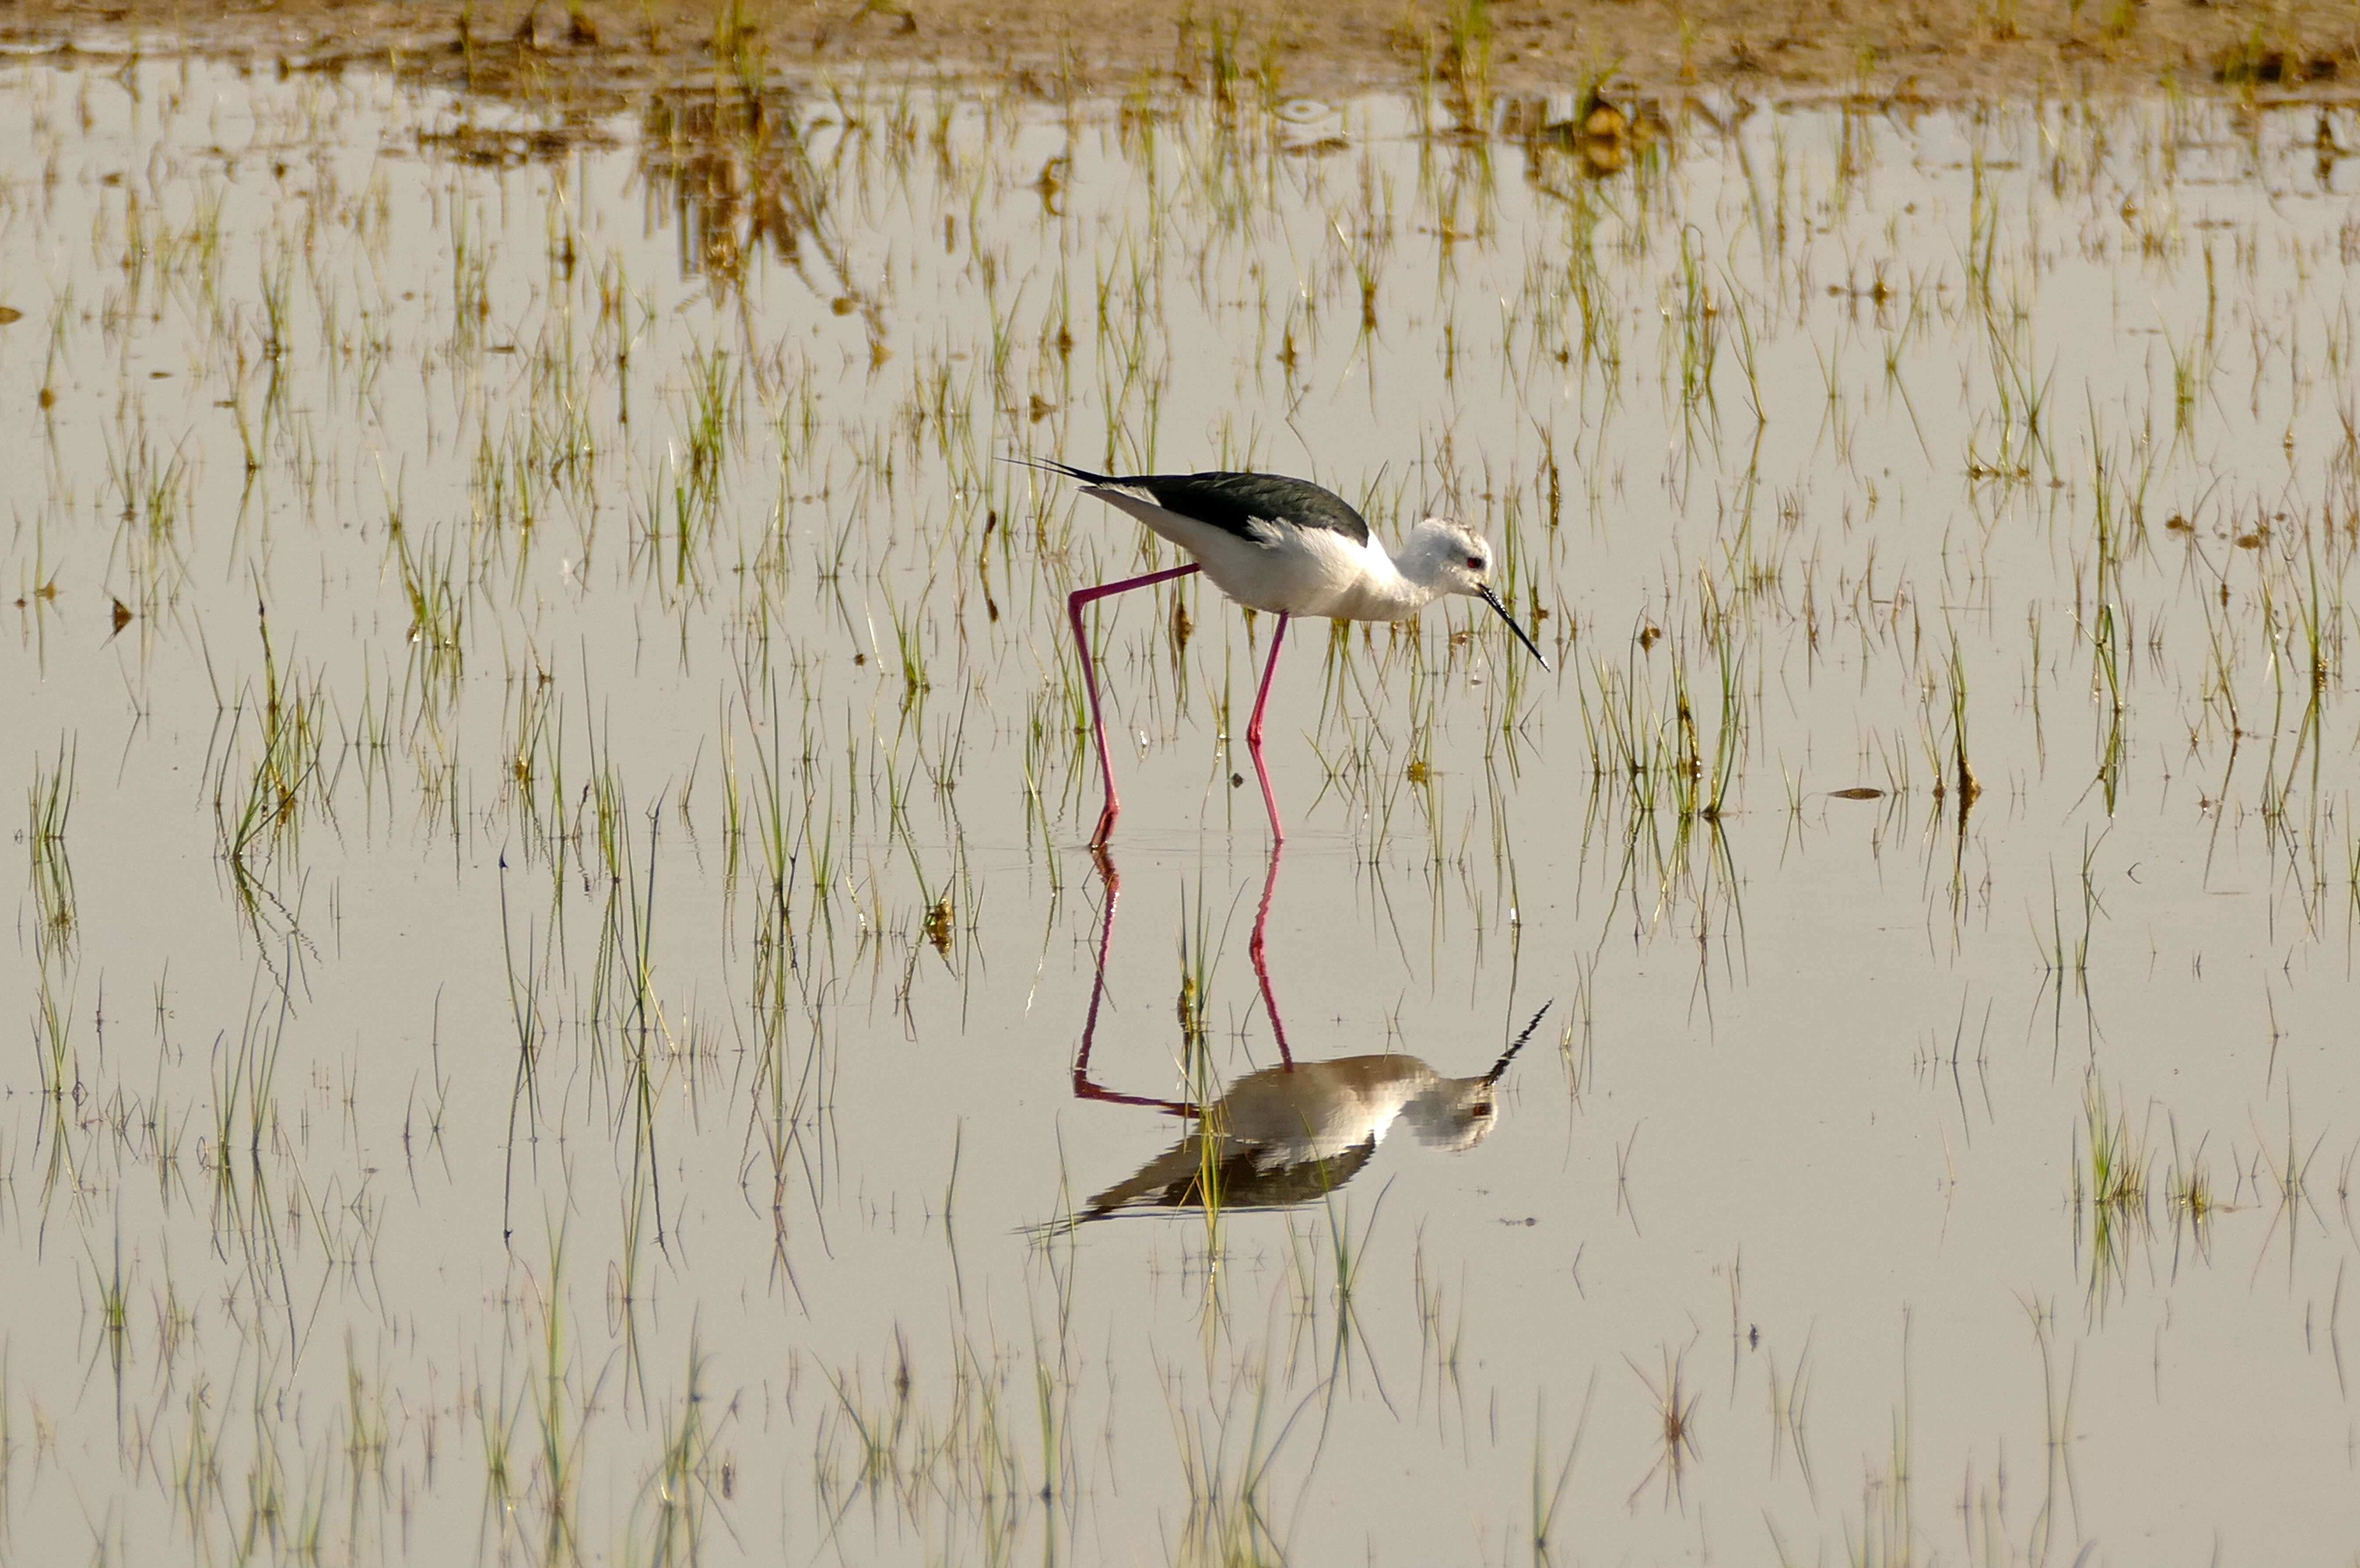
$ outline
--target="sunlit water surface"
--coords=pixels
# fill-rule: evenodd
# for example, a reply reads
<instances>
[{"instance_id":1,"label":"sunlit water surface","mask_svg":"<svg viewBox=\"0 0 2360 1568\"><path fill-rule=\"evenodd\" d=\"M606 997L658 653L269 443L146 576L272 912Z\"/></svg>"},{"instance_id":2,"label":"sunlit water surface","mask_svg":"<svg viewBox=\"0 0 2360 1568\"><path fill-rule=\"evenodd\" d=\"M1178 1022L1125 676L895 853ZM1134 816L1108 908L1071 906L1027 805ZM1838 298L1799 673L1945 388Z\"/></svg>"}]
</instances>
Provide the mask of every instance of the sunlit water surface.
<instances>
[{"instance_id":1,"label":"sunlit water surface","mask_svg":"<svg viewBox=\"0 0 2360 1568\"><path fill-rule=\"evenodd\" d=\"M0 74L0 414L12 650L0 707L23 870L7 975L19 1042L0 1059L0 1555L14 1560L1120 1562L2325 1562L2360 1541L2352 1181L2360 1138L2351 583L2360 506L2351 112L2180 101L1970 109L1699 100L1603 142L1568 128L1574 103L1042 101L994 87L680 92L621 114L422 98L389 80L84 59ZM1095 616L1124 808L1107 872L1084 848L1100 803L1063 595L1174 558L1019 454L1125 471L1261 466L1328 482L1393 537L1432 509L1486 529L1554 674L1465 600L1395 631L1296 626L1276 680L1268 757L1290 833L1277 863L1240 733L1270 634L1197 583L1103 604Z\"/></svg>"}]
</instances>

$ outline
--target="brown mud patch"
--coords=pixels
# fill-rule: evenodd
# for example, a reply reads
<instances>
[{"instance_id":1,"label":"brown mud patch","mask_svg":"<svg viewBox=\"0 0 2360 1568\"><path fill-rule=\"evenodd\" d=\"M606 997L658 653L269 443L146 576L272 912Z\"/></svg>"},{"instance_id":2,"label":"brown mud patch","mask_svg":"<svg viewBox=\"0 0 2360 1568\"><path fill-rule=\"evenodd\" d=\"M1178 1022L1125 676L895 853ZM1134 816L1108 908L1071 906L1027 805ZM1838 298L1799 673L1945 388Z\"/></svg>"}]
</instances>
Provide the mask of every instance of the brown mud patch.
<instances>
[{"instance_id":1,"label":"brown mud patch","mask_svg":"<svg viewBox=\"0 0 2360 1568\"><path fill-rule=\"evenodd\" d=\"M1426 82L1509 93L1578 92L1601 79L1643 94L1715 86L1745 94L1841 93L1939 100L2011 95L2180 92L2343 97L2360 81L2360 12L2314 0L2276 5L2202 4L2185 0L1794 0L1661 3L1657 0L1335 0L1316 5L1269 0L1104 0L1086 6L1010 0L566 0L399 3L396 0L280 0L269 5L188 5L185 0L0 0L0 43L21 50L238 54L289 69L388 64L404 76L583 107L621 105L647 89L722 72L737 82L847 71L1007 80L1046 93L1127 91L1142 83L1242 91L1271 98L1409 87Z\"/></svg>"}]
</instances>

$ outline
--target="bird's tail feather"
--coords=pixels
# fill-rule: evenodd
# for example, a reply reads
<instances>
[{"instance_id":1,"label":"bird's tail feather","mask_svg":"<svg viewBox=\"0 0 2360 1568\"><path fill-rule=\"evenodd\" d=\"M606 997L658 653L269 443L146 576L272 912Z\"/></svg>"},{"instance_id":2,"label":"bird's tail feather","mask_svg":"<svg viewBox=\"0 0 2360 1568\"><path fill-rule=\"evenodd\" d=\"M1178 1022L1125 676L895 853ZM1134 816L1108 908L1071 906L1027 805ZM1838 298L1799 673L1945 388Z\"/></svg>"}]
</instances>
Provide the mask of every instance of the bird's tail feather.
<instances>
[{"instance_id":1,"label":"bird's tail feather","mask_svg":"<svg viewBox=\"0 0 2360 1568\"><path fill-rule=\"evenodd\" d=\"M1115 482L1113 476L1053 460L1039 459L1019 455L1002 455L1000 460L1011 463L1058 474L1091 484L1107 484Z\"/></svg>"}]
</instances>

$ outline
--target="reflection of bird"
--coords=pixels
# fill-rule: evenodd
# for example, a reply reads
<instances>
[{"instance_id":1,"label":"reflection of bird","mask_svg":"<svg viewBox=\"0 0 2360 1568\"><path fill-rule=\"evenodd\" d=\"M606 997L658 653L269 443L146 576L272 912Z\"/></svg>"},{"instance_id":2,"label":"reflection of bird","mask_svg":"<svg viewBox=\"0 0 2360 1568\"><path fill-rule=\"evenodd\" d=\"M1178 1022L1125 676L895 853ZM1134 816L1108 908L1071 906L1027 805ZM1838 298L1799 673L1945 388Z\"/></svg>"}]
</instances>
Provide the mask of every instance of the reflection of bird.
<instances>
[{"instance_id":1,"label":"reflection of bird","mask_svg":"<svg viewBox=\"0 0 2360 1568\"><path fill-rule=\"evenodd\" d=\"M1595 81L1585 89L1570 118L1541 126L1540 136L1570 147L1578 153L1588 175L1603 179L1626 168L1634 150L1654 140L1663 127L1660 117L1645 106L1628 110L1605 97Z\"/></svg>"},{"instance_id":2,"label":"reflection of bird","mask_svg":"<svg viewBox=\"0 0 2360 1568\"><path fill-rule=\"evenodd\" d=\"M1575 119L1581 136L1598 140L1620 139L1630 133L1633 122L1629 113L1604 98L1594 82L1586 91L1577 110Z\"/></svg>"},{"instance_id":3,"label":"reflection of bird","mask_svg":"<svg viewBox=\"0 0 2360 1568\"><path fill-rule=\"evenodd\" d=\"M1317 1199L1358 1174L1395 1122L1405 1120L1423 1144L1450 1151L1469 1149L1487 1137L1496 1118L1497 1085L1549 1009L1546 1003L1489 1071L1477 1078L1446 1078L1415 1057L1389 1053L1299 1064L1289 1047L1268 967L1266 936L1282 857L1273 848L1249 949L1281 1063L1246 1075L1209 1104L1141 1096L1109 1089L1094 1080L1091 1064L1115 927L1120 883L1109 851L1097 855L1106 894L1090 1000L1071 1074L1077 1098L1150 1108L1195 1122L1183 1139L1126 1180L1091 1197L1080 1212L1043 1228L1046 1235L1123 1212L1281 1208Z\"/></svg>"},{"instance_id":4,"label":"reflection of bird","mask_svg":"<svg viewBox=\"0 0 2360 1568\"><path fill-rule=\"evenodd\" d=\"M1594 83L1588 89L1575 116L1579 129L1578 147L1586 170L1594 178L1603 178L1621 171L1629 163L1633 127L1633 115L1601 96Z\"/></svg>"},{"instance_id":5,"label":"reflection of bird","mask_svg":"<svg viewBox=\"0 0 2360 1568\"><path fill-rule=\"evenodd\" d=\"M1068 609L1081 653L1106 789L1104 808L1092 844L1104 844L1120 810L1083 611L1095 599L1203 571L1225 593L1243 605L1280 615L1247 735L1276 841L1284 837L1262 752L1262 714L1287 622L1295 615L1368 622L1411 618L1436 598L1452 593L1478 598L1491 607L1546 669L1546 659L1491 588L1492 552L1484 539L1456 520L1429 517L1413 528L1397 560L1389 554L1354 507L1323 486L1298 479L1263 474L1215 472L1184 475L1110 476L1054 462L1019 461L1087 482L1083 492L1120 508L1196 559L1190 564L1073 592Z\"/></svg>"},{"instance_id":6,"label":"reflection of bird","mask_svg":"<svg viewBox=\"0 0 2360 1568\"><path fill-rule=\"evenodd\" d=\"M1480 1078L1448 1079L1407 1054L1375 1055L1262 1069L1237 1081L1220 1099L1196 1112L1197 1124L1182 1141L1124 1181L1091 1197L1078 1218L1087 1222L1127 1210L1250 1209L1284 1207L1317 1199L1357 1175L1396 1120L1405 1121L1424 1145L1454 1152L1472 1148L1488 1135L1496 1118L1496 1084L1513 1051Z\"/></svg>"}]
</instances>

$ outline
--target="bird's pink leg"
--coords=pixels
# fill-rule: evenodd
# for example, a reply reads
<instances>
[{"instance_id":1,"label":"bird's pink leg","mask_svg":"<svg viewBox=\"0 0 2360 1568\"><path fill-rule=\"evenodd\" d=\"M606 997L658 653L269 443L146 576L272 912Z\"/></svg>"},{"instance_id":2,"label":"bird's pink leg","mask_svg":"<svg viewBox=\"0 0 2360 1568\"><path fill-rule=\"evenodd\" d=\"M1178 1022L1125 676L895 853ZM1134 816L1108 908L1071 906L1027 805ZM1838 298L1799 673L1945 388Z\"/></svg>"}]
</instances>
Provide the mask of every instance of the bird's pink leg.
<instances>
[{"instance_id":1,"label":"bird's pink leg","mask_svg":"<svg viewBox=\"0 0 2360 1568\"><path fill-rule=\"evenodd\" d=\"M1291 615L1282 612L1278 617L1265 670L1247 733L1248 750L1256 768L1273 836L1273 851L1285 841L1274 794L1262 753L1263 715L1284 637ZM1265 915L1267 909L1267 893L1264 903Z\"/></svg>"},{"instance_id":2,"label":"bird's pink leg","mask_svg":"<svg viewBox=\"0 0 2360 1568\"><path fill-rule=\"evenodd\" d=\"M1199 572L1199 564L1192 563L1143 575L1074 591L1069 596L1069 615L1076 641L1091 711L1097 747L1105 788L1105 802L1091 844L1093 849L1102 849L1109 837L1120 809L1111 769L1110 751L1103 720L1094 660L1083 613L1086 606L1096 600L1142 587L1150 586Z\"/></svg>"},{"instance_id":3,"label":"bird's pink leg","mask_svg":"<svg viewBox=\"0 0 2360 1568\"><path fill-rule=\"evenodd\" d=\"M1272 1025L1282 1064L1291 1069L1293 1062L1267 966L1265 931L1278 878L1281 848L1273 844L1264 887L1250 942L1250 954Z\"/></svg>"}]
</instances>

